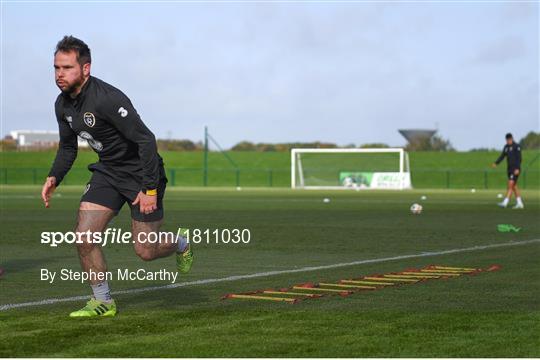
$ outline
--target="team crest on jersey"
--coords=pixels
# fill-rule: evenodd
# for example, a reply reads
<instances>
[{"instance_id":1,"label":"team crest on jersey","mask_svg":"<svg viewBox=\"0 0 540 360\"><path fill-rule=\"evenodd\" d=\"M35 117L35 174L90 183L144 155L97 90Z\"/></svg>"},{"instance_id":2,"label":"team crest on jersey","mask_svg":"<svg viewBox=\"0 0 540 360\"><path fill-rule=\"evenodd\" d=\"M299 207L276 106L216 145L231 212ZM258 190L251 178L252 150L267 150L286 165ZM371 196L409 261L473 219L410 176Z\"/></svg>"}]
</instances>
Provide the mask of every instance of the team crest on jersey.
<instances>
[{"instance_id":1,"label":"team crest on jersey","mask_svg":"<svg viewBox=\"0 0 540 360\"><path fill-rule=\"evenodd\" d=\"M84 123L89 127L93 127L95 124L95 118L94 114L90 112L86 112L85 114L84 112L83 119Z\"/></svg>"}]
</instances>

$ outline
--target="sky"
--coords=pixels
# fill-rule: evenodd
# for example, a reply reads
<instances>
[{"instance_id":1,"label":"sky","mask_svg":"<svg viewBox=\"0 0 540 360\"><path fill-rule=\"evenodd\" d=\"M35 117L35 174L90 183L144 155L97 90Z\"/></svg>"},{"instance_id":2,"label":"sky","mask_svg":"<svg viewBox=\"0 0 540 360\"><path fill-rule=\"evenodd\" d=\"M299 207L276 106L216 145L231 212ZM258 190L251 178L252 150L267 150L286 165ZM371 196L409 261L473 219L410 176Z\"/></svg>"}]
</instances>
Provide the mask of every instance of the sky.
<instances>
[{"instance_id":1,"label":"sky","mask_svg":"<svg viewBox=\"0 0 540 360\"><path fill-rule=\"evenodd\" d=\"M205 124L214 138L225 148L244 140L258 142L325 141L342 145L380 142L402 147L406 142L396 130L404 128L435 128L459 150L483 147L502 148L505 133L512 132L518 140L531 130L539 132L539 2L533 2L305 2L99 2L12 2L2 2L1 81L2 85L1 136L17 129L57 130L53 104L60 90L54 85L53 54L57 41L67 34L81 38L91 47L93 75L119 88L130 98L143 120L158 138L202 140Z\"/></svg>"}]
</instances>

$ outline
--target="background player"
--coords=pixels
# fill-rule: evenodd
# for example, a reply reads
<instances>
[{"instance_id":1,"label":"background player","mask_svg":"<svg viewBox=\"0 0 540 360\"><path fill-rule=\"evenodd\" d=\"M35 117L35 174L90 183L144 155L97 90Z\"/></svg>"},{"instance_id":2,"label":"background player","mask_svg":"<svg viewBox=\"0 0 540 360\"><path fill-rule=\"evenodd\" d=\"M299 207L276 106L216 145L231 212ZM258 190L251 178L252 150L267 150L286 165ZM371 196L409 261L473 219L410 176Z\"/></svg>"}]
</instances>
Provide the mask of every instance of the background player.
<instances>
[{"instance_id":1,"label":"background player","mask_svg":"<svg viewBox=\"0 0 540 360\"><path fill-rule=\"evenodd\" d=\"M506 144L503 149L501 154L497 160L491 165L495 168L506 156L507 160L507 168L508 180L506 196L502 202L497 204L505 209L508 205L512 192L515 194L517 204L512 208L517 209L523 209L524 207L517 184L520 173L522 156L521 155L521 148L519 144L514 141L511 133L507 133L505 137L506 139Z\"/></svg>"},{"instance_id":2,"label":"background player","mask_svg":"<svg viewBox=\"0 0 540 360\"><path fill-rule=\"evenodd\" d=\"M132 229L135 251L140 258L147 261L177 253L177 267L180 272L190 271L194 255L184 237L153 243L142 241L149 232L159 232L163 217L163 198L167 181L162 160L158 153L154 135L143 123L129 99L118 89L90 75L91 61L90 49L84 42L71 36L65 36L57 45L54 58L55 80L61 92L56 101L55 108L60 137L59 147L51 170L42 189L42 198L47 208L53 192L70 169L77 155L77 135L85 139L98 155L99 161L88 166L93 174L82 196L78 213L77 232L102 232L127 201L131 209ZM108 281L90 280L94 297L81 310L70 313L71 317L113 316L116 314L116 305L111 296ZM100 244L94 244L86 237L84 243L77 245L81 267L86 273L103 274L107 268Z\"/></svg>"}]
</instances>

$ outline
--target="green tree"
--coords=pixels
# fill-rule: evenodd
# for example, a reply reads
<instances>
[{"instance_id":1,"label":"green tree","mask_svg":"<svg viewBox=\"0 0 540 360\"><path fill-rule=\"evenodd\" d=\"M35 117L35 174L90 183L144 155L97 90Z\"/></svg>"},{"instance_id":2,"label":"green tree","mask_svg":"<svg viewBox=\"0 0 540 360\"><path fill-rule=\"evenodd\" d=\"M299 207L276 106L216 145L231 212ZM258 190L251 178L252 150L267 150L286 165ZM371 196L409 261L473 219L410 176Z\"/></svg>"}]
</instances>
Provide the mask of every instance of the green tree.
<instances>
[{"instance_id":1,"label":"green tree","mask_svg":"<svg viewBox=\"0 0 540 360\"><path fill-rule=\"evenodd\" d=\"M157 145L159 150L170 151L193 151L202 150L202 144L198 143L195 143L190 140L185 139L181 140L169 140L157 139Z\"/></svg>"},{"instance_id":2,"label":"green tree","mask_svg":"<svg viewBox=\"0 0 540 360\"><path fill-rule=\"evenodd\" d=\"M17 144L15 140L11 139L4 139L0 140L0 150L1 152L6 151L16 151L17 149Z\"/></svg>"},{"instance_id":3,"label":"green tree","mask_svg":"<svg viewBox=\"0 0 540 360\"><path fill-rule=\"evenodd\" d=\"M436 135L430 138L422 138L415 141L411 142L406 146L406 150L409 151L455 151L449 140L446 140L439 136Z\"/></svg>"},{"instance_id":4,"label":"green tree","mask_svg":"<svg viewBox=\"0 0 540 360\"><path fill-rule=\"evenodd\" d=\"M540 132L538 132L530 131L525 137L521 139L519 143L523 149L540 149Z\"/></svg>"},{"instance_id":5,"label":"green tree","mask_svg":"<svg viewBox=\"0 0 540 360\"><path fill-rule=\"evenodd\" d=\"M384 143L368 143L358 146L361 148L389 148L389 145L388 145Z\"/></svg>"},{"instance_id":6,"label":"green tree","mask_svg":"<svg viewBox=\"0 0 540 360\"><path fill-rule=\"evenodd\" d=\"M252 151L256 150L256 145L248 141L243 141L238 143L231 148L231 150L236 151Z\"/></svg>"}]
</instances>

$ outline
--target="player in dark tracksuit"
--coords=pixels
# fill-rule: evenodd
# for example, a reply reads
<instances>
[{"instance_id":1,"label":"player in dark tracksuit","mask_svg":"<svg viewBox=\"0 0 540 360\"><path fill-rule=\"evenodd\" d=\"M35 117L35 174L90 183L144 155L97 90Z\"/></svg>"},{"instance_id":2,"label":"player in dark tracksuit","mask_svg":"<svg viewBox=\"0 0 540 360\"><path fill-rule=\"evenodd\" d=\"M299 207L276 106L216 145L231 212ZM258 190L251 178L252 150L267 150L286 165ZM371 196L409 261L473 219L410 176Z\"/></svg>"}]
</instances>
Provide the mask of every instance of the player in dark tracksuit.
<instances>
[{"instance_id":1,"label":"player in dark tracksuit","mask_svg":"<svg viewBox=\"0 0 540 360\"><path fill-rule=\"evenodd\" d=\"M47 208L52 194L70 169L77 155L77 136L86 140L99 157L99 162L89 165L92 176L85 189L80 202L76 232L82 234L88 231L102 233L109 222L127 202L131 209L132 225L132 238L137 255L147 261L176 253L177 267L180 272L189 272L194 257L190 247L183 236L175 237L172 233L158 242L147 242L149 233L158 233L163 217L163 198L167 182L162 159L158 154L155 137L142 121L128 97L119 90L101 80L90 75L91 59L90 50L84 42L71 36L66 36L57 44L54 62L56 83L62 92L56 100L55 109L59 129L60 141L56 157L42 190L42 198ZM110 294L108 282L102 278L108 269L99 244L93 243L88 236L84 235L81 243L76 243L82 270L90 275L90 282L94 296L85 307L69 315L73 317L115 316L116 305Z\"/></svg>"},{"instance_id":2,"label":"player in dark tracksuit","mask_svg":"<svg viewBox=\"0 0 540 360\"><path fill-rule=\"evenodd\" d=\"M522 209L524 207L517 184L518 179L521 171L521 164L522 158L521 151L521 147L518 143L514 142L512 134L506 134L506 143L499 158L493 163L493 167L496 167L506 156L507 160L507 167L508 183L506 196L499 206L503 207L507 207L513 191L516 198L516 202L515 209Z\"/></svg>"},{"instance_id":3,"label":"player in dark tracksuit","mask_svg":"<svg viewBox=\"0 0 540 360\"><path fill-rule=\"evenodd\" d=\"M64 93L59 95L55 104L55 109L60 135L60 145L49 176L55 176L57 187L71 167L77 155L77 135L86 140L98 155L99 161L88 166L93 173L81 200L105 206L118 212L126 201L130 205L133 219L140 221L157 221L163 217L162 199L167 181L162 160L157 151L154 135L143 123L130 101L121 91L95 77L90 76L75 99ZM132 204L140 191L147 193L157 192L157 209L149 213L141 213L140 207Z\"/></svg>"}]
</instances>

